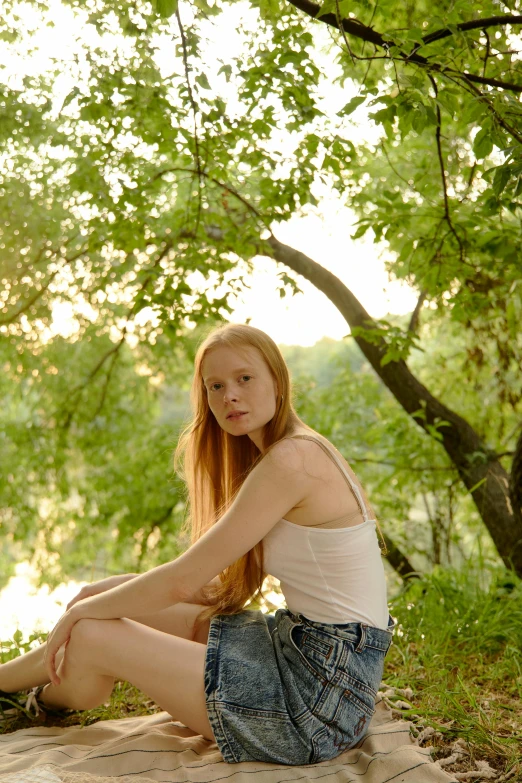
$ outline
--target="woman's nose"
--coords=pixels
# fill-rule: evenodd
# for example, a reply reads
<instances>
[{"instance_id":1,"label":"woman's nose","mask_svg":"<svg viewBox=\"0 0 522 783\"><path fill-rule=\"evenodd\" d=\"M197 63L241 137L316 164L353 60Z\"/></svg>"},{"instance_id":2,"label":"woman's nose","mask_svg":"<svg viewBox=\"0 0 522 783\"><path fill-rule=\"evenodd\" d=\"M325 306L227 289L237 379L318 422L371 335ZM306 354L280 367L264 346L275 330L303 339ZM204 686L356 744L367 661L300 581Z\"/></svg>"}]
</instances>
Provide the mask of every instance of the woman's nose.
<instances>
[{"instance_id":1,"label":"woman's nose","mask_svg":"<svg viewBox=\"0 0 522 783\"><path fill-rule=\"evenodd\" d=\"M225 388L224 395L224 400L225 402L229 402L236 401L237 399L237 389L234 387L227 387L229 388Z\"/></svg>"}]
</instances>

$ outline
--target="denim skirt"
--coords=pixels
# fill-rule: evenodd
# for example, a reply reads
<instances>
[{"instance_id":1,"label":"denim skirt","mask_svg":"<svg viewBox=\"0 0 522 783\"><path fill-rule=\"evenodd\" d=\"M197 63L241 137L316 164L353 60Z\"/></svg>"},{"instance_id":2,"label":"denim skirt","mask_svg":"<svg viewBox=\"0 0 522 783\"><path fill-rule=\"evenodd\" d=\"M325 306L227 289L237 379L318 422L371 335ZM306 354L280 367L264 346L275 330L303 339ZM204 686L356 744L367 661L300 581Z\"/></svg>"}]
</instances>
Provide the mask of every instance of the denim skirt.
<instances>
[{"instance_id":1,"label":"denim skirt","mask_svg":"<svg viewBox=\"0 0 522 783\"><path fill-rule=\"evenodd\" d=\"M257 610L245 610L238 614L213 616L210 626L205 665L205 693L208 716L219 749L225 762L259 761L291 765L304 765L332 759L358 743L365 735L375 708L375 698L382 679L384 659L392 640L393 621L390 616L387 631L356 622L339 625L321 623L281 608L274 614L265 614Z\"/></svg>"}]
</instances>

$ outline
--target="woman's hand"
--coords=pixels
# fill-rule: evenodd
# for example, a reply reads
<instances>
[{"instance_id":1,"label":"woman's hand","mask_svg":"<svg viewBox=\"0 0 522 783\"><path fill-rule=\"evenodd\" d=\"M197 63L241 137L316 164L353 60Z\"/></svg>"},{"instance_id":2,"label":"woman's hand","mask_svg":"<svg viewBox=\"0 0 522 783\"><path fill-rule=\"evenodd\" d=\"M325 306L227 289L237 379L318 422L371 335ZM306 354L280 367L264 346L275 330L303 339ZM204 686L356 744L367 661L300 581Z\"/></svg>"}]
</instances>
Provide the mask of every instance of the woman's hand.
<instances>
[{"instance_id":1,"label":"woman's hand","mask_svg":"<svg viewBox=\"0 0 522 783\"><path fill-rule=\"evenodd\" d=\"M44 664L51 683L54 685L60 685L61 681L56 672L56 654L64 643L66 648L70 638L72 629L81 616L78 608L67 611L60 619L47 638L44 659Z\"/></svg>"},{"instance_id":2,"label":"woman's hand","mask_svg":"<svg viewBox=\"0 0 522 783\"><path fill-rule=\"evenodd\" d=\"M61 681L56 672L56 655L61 646L65 644L66 649L73 627L78 620L87 615L82 610L82 606L75 606L85 599L107 591L135 578L138 574L125 574L112 576L82 587L80 591L67 605L67 610L62 616L47 638L44 662L50 680L53 685L59 685Z\"/></svg>"},{"instance_id":3,"label":"woman's hand","mask_svg":"<svg viewBox=\"0 0 522 783\"><path fill-rule=\"evenodd\" d=\"M111 576L94 583L83 586L78 594L68 603L66 609L69 610L78 602L90 597L104 592L120 585L138 576L137 574L126 574L120 575Z\"/></svg>"}]
</instances>

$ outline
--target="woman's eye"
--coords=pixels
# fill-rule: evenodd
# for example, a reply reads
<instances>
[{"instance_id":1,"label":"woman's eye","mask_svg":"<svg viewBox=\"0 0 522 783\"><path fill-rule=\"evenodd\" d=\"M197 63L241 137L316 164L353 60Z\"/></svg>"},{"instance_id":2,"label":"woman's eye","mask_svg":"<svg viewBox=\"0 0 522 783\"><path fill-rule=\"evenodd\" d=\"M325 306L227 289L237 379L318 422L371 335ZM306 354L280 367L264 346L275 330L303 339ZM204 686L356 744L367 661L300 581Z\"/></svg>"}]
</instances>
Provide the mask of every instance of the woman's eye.
<instances>
[{"instance_id":1,"label":"woman's eye","mask_svg":"<svg viewBox=\"0 0 522 783\"><path fill-rule=\"evenodd\" d=\"M209 391L216 391L223 385L217 382L216 382L209 387ZM249 380L253 377L249 375L242 375L244 376L240 376L241 381Z\"/></svg>"}]
</instances>

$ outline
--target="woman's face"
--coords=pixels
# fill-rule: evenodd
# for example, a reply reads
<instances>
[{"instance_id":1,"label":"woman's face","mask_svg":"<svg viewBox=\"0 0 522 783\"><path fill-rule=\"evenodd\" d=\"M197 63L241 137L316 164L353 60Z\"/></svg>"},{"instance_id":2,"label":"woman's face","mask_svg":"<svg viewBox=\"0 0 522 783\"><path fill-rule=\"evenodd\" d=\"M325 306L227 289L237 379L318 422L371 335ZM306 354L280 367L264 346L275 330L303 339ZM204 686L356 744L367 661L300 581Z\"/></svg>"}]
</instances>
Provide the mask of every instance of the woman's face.
<instances>
[{"instance_id":1,"label":"woman's face","mask_svg":"<svg viewBox=\"0 0 522 783\"><path fill-rule=\"evenodd\" d=\"M261 353L255 348L247 346L240 350L224 346L219 346L209 350L202 361L202 377L206 389L209 406L220 427L231 435L248 435L258 448L262 451L262 435L264 425L272 419L276 411L278 390L277 385Z\"/></svg>"}]
</instances>

